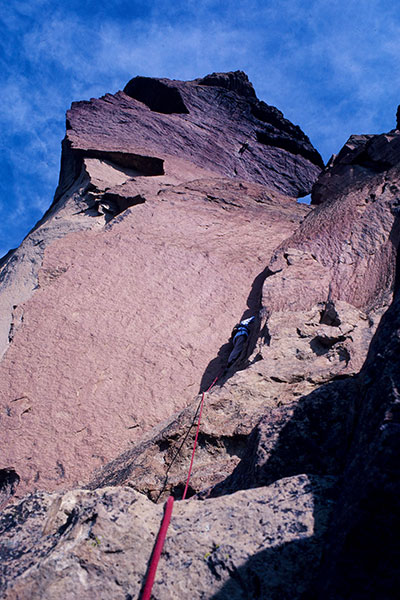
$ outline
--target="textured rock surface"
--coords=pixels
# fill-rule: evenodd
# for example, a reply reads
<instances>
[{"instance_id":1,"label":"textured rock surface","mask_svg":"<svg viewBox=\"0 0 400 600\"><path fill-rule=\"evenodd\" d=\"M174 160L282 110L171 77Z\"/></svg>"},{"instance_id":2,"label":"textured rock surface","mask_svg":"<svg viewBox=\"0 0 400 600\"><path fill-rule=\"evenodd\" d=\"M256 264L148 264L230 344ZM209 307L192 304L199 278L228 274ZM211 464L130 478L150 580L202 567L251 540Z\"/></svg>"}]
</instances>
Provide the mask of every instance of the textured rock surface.
<instances>
[{"instance_id":1,"label":"textured rock surface","mask_svg":"<svg viewBox=\"0 0 400 600\"><path fill-rule=\"evenodd\" d=\"M257 100L254 94L241 93L242 89L250 90L247 78L241 71L230 75L235 85L227 84L225 78L203 79L187 82L137 77L130 81L122 92L86 102L75 102L67 114L67 134L63 144L62 170L56 199L66 190L79 174L83 157L109 160L121 167L133 169L150 176L171 172L171 163L179 159L210 171L215 175L264 184L282 193L295 197L308 194L323 165L322 159L300 128L290 123L277 109ZM219 85L209 85L212 81Z\"/></svg>"},{"instance_id":2,"label":"textured rock surface","mask_svg":"<svg viewBox=\"0 0 400 600\"><path fill-rule=\"evenodd\" d=\"M276 250L267 270L262 295L262 307L258 326L259 336L250 341L250 354L246 371L237 373L211 394L201 430L202 443L197 456L197 468L191 482L193 492L198 492L225 479L240 460L246 443L246 437L264 414L279 404L296 405L320 385L356 374L361 368L380 317L391 301L396 274L396 256L399 239L397 166L378 176L361 189L352 189L346 194L328 201L310 213L293 235ZM182 482L182 465L190 460L189 444L180 454L179 462L170 466L172 458L179 447L195 411L195 405L156 434L153 444L147 442L120 457L95 478L94 485L129 482L155 499L164 487L166 471L169 477L164 493L172 489L179 490ZM352 421L345 426L338 423L345 436L337 436L338 446L347 444L347 437L352 426ZM327 421L346 419L342 405L333 417L327 414ZM330 410L324 393L321 397L324 403L314 411ZM332 395L336 398L336 387L332 385ZM382 178L393 183L382 183Z\"/></svg>"},{"instance_id":3,"label":"textured rock surface","mask_svg":"<svg viewBox=\"0 0 400 600\"><path fill-rule=\"evenodd\" d=\"M323 332L334 327L319 324L322 305L307 313L275 313L268 321L269 346L263 346L258 342L246 368L222 380L223 385L214 389L208 396L201 426L195 466L191 480L191 493L197 493L226 479L238 464L249 444L248 436L263 416L274 429L276 436L269 441L272 448L281 430L297 408L296 421L300 421L299 413L303 402L312 407L313 417L307 414L306 419L313 419L307 426L313 431L303 431L305 444L309 445L317 462L321 458L317 450L332 423L338 420L332 432L336 450L331 460L337 461L341 443L346 447L346 438L353 425L354 414L352 410L343 414L343 403L347 400L336 393L328 401L325 393L313 404L313 391L325 382L331 382L331 389L341 385L336 379L348 377L358 371L361 357L365 357L374 327L364 315L342 303L338 303L338 313L342 319L341 328L348 333L342 336L337 330L328 339L328 346L319 345L318 336L324 340ZM189 464L194 431L192 430L177 459L173 460L185 437L196 410L195 403L164 427L160 427L153 440L147 440L128 451L104 468L92 482L92 486L129 483L155 500L162 491L162 498L172 490L177 496L182 490L183 478ZM311 429L318 423L321 431ZM319 412L325 416L319 424Z\"/></svg>"},{"instance_id":4,"label":"textured rock surface","mask_svg":"<svg viewBox=\"0 0 400 600\"><path fill-rule=\"evenodd\" d=\"M0 366L5 442L0 473L1 501L30 489L67 487L80 478L88 489L35 494L4 510L0 520L2 582L5 598L135 598L139 595L162 514L161 500L171 493L181 499L190 459L200 390L207 389L218 373L220 379L206 397L188 500L177 501L153 591L154 598L274 598L332 600L375 598L394 599L398 596L399 440L400 262L397 255L400 235L399 130L377 136L353 136L320 176L312 191L315 208L298 206L291 197L312 183L320 160L304 135L275 109L259 102L245 74L213 74L189 83L135 77L119 94L74 105L68 115L60 182L54 205L42 223L2 267L9 303L19 289L23 300L15 303L9 346ZM233 324L242 316L256 315L245 355L229 370L223 370L232 344L227 341Z\"/></svg>"},{"instance_id":5,"label":"textured rock surface","mask_svg":"<svg viewBox=\"0 0 400 600\"><path fill-rule=\"evenodd\" d=\"M365 188L366 184L379 173L384 173L399 163L400 155L400 136L398 130L393 130L387 134L377 135L352 135L337 156L333 156L328 164L327 168L313 188L312 193L312 204L318 204L346 191L351 187L356 188L360 185Z\"/></svg>"},{"instance_id":6,"label":"textured rock surface","mask_svg":"<svg viewBox=\"0 0 400 600\"><path fill-rule=\"evenodd\" d=\"M149 187L156 193L160 187L192 180L204 176L232 178L265 184L272 189L293 197L308 194L323 165L319 155L300 128L291 124L277 109L257 100L255 93L245 74L239 71L234 73L218 74L190 82L136 78L127 85L127 90L132 89L136 80L136 95L143 96L149 86L155 85L162 105L164 96L159 90L170 90L187 102L189 112L166 113L153 111L144 103L122 92L86 102L74 103L67 115L67 134L63 144L60 179L53 204L43 219L18 249L0 261L0 355L4 353L14 329L13 307L21 304L31 296L37 285L37 278L44 250L52 241L74 231L96 227L100 222L93 217L103 214L107 220L128 207L142 201ZM269 132L271 140L257 141L260 132L265 136ZM166 174L161 183L155 176ZM218 86L209 86L213 79Z\"/></svg>"},{"instance_id":7,"label":"textured rock surface","mask_svg":"<svg viewBox=\"0 0 400 600\"><path fill-rule=\"evenodd\" d=\"M267 279L264 285L264 303L274 309L308 307L321 297L343 300L359 308L370 311L380 305L389 306L396 273L396 258L400 234L398 218L400 187L399 166L395 165L389 169L353 186L341 195L331 195L328 189L325 204L316 208L304 224L276 252L268 267L279 275ZM312 268L313 275L303 275ZM323 173L321 181L325 178Z\"/></svg>"},{"instance_id":8,"label":"textured rock surface","mask_svg":"<svg viewBox=\"0 0 400 600\"><path fill-rule=\"evenodd\" d=\"M82 211L80 191L84 186L85 177L83 172L70 188L69 193L51 208L18 248L10 252L0 264L0 357L2 356L15 335L16 330L23 320L23 303L34 293L38 285L38 275L42 262L45 248L54 241L69 233L92 228L94 224L93 219L86 212ZM59 211L62 205L62 218L60 218Z\"/></svg>"},{"instance_id":9,"label":"textured rock surface","mask_svg":"<svg viewBox=\"0 0 400 600\"><path fill-rule=\"evenodd\" d=\"M303 154L311 153L318 164L318 155L300 129L289 123L277 109L261 105L253 93L245 97L226 85L211 86L201 82L175 82L137 78L127 85L126 92L140 97L140 101L122 92L97 100L74 104L67 116L67 136L64 141L59 185L53 205L41 222L2 267L2 335L8 349L0 365L2 422L5 432L0 468L12 468L20 478L19 495L33 489L51 489L83 481L91 470L110 460L191 400L202 383L203 374L243 313L256 314L265 267L276 245L290 235L310 210L278 190L293 194L310 188L320 169ZM267 126L267 112L261 120L253 115L254 110L271 112L272 128L299 145L295 152L247 140L247 136ZM244 73L227 74L238 87L251 88ZM163 112L152 104L154 99L171 107ZM189 113L174 106L182 96ZM219 367L217 359L205 378ZM239 141L248 144L242 152Z\"/></svg>"},{"instance_id":10,"label":"textured rock surface","mask_svg":"<svg viewBox=\"0 0 400 600\"><path fill-rule=\"evenodd\" d=\"M39 275L39 289L23 306L23 326L18 329L0 367L3 395L3 423L6 430L2 458L3 466L13 466L21 478L19 494L35 487L44 488L64 486L85 478L90 470L109 460L155 425L186 405L197 392L209 360L229 337L232 327L244 310L257 311L257 300L252 298L246 303L253 282L264 269L276 240L286 237L309 210L299 206L292 208L293 201L268 192L261 186L208 179L165 189L125 213L122 221L111 221L105 230L75 233L58 240L46 249ZM272 233L266 240L265 231Z\"/></svg>"},{"instance_id":11,"label":"textured rock surface","mask_svg":"<svg viewBox=\"0 0 400 600\"><path fill-rule=\"evenodd\" d=\"M313 581L321 557L320 541L325 532L332 505L332 478L312 478L302 475L279 481L268 487L235 494L223 499L176 502L152 597L159 599L192 598L226 598L243 599L251 597L300 598ZM141 495L126 488L107 488L96 492L80 490L61 495L41 495L29 497L17 507L6 509L0 521L3 544L1 555L1 570L7 580L17 579L3 593L3 598L49 599L58 596L65 598L138 598L147 564L162 515L162 507L151 503Z\"/></svg>"}]
</instances>

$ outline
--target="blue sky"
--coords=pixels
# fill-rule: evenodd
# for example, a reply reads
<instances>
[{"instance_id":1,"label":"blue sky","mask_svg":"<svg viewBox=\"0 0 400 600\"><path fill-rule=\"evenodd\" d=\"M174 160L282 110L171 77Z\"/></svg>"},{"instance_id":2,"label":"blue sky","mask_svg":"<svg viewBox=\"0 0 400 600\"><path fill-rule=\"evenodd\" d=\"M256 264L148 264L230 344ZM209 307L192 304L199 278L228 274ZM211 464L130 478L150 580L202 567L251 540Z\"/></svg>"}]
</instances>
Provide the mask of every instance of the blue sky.
<instances>
[{"instance_id":1,"label":"blue sky","mask_svg":"<svg viewBox=\"0 0 400 600\"><path fill-rule=\"evenodd\" d=\"M74 100L88 99L121 89L130 78L138 74L179 79L192 79L214 71L244 70L254 85L258 97L282 110L287 118L300 125L326 160L339 150L351 133L378 133L395 128L395 113L400 100L400 5L392 0L173 0L128 0L64 0L0 0L0 256L19 243L51 203L58 178L61 140L64 136L65 112Z\"/></svg>"}]
</instances>

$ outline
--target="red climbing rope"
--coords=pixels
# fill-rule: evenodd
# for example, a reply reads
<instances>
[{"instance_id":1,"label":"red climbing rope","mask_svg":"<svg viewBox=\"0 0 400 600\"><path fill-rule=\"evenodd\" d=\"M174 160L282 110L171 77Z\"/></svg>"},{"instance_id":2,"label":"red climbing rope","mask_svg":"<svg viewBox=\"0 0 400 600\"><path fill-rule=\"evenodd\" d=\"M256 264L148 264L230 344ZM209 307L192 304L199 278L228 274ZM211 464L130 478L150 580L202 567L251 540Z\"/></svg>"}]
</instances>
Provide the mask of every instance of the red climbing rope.
<instances>
[{"instance_id":1,"label":"red climbing rope","mask_svg":"<svg viewBox=\"0 0 400 600\"><path fill-rule=\"evenodd\" d=\"M154 581L158 564L161 554L166 536L172 513L174 500L173 496L169 496L165 506L163 519L160 528L152 555L151 560L141 598L141 600L150 600L150 598ZM203 392L201 401L198 421L191 459L187 480L182 499L186 498L188 488L192 469L197 442L205 396L206 393L210 391L217 381L220 375L218 375L207 390Z\"/></svg>"},{"instance_id":2,"label":"red climbing rope","mask_svg":"<svg viewBox=\"0 0 400 600\"><path fill-rule=\"evenodd\" d=\"M217 381L218 379L218 375L212 383L208 389L203 393L200 406L200 410L194 443L193 448L191 460L187 479L182 499L183 501L186 497L188 488L191 475L194 458L200 426L203 407L204 403L205 393L211 390Z\"/></svg>"},{"instance_id":3,"label":"red climbing rope","mask_svg":"<svg viewBox=\"0 0 400 600\"><path fill-rule=\"evenodd\" d=\"M165 506L163 519L160 528L152 555L146 581L142 595L142 600L150 600L151 592L155 577L158 564L163 547L167 531L170 521L172 513L174 500L173 496L169 496Z\"/></svg>"}]
</instances>

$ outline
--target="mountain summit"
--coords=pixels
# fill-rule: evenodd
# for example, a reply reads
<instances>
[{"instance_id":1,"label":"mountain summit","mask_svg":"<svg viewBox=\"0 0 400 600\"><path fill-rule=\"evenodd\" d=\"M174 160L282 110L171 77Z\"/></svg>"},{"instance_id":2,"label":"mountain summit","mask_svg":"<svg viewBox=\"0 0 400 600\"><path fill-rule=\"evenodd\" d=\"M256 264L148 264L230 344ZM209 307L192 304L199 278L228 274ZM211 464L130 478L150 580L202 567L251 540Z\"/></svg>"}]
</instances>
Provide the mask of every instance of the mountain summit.
<instances>
[{"instance_id":1,"label":"mountain summit","mask_svg":"<svg viewBox=\"0 0 400 600\"><path fill-rule=\"evenodd\" d=\"M153 592L156 598L248 598L289 599L395 598L399 581L393 534L398 528L398 428L400 325L398 244L399 240L400 132L352 137L326 167L307 136L277 109L259 100L245 73L235 70L185 82L136 76L118 93L73 104L67 115L59 182L52 205L18 249L5 256L0 265L0 380L3 435L0 471L3 598L138 598L167 496L177 499ZM187 501L181 499L191 455L200 394L216 383L206 395ZM252 317L240 357L228 364L239 324ZM312 206L297 203L297 199L311 192Z\"/></svg>"}]
</instances>

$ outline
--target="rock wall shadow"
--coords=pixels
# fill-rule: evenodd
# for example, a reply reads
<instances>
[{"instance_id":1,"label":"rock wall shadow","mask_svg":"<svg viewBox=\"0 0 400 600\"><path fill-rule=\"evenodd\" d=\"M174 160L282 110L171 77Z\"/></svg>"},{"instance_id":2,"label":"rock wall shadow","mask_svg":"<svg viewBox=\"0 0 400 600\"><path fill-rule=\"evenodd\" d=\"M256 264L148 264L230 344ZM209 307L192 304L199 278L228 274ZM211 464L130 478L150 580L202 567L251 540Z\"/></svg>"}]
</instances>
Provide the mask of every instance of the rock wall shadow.
<instances>
[{"instance_id":1,"label":"rock wall shadow","mask_svg":"<svg viewBox=\"0 0 400 600\"><path fill-rule=\"evenodd\" d=\"M295 408L284 406L273 409L262 419L249 436L246 453L231 475L205 493L203 497L216 497L245 489L269 485L279 479L304 473L320 476L340 476L343 470L349 448L352 442L356 422L358 390L357 376L327 383L299 400Z\"/></svg>"},{"instance_id":2,"label":"rock wall shadow","mask_svg":"<svg viewBox=\"0 0 400 600\"><path fill-rule=\"evenodd\" d=\"M345 465L356 422L357 376L342 380L330 382L301 399L295 409L283 406L270 412L253 431L249 438L247 453L230 476L204 495L211 498L245 489L266 486L285 477L307 474L313 499L314 534L304 540L299 533L299 539L264 550L252 556L240 568L231 567L229 580L211 600L239 599L310 600L316 597L315 588L331 515L337 500L340 487L340 478Z\"/></svg>"},{"instance_id":3,"label":"rock wall shadow","mask_svg":"<svg viewBox=\"0 0 400 600\"><path fill-rule=\"evenodd\" d=\"M357 420L357 425L344 470L340 498L331 523L328 541L318 583L318 598L325 600L348 598L395 600L399 596L400 580L399 562L400 558L398 535L400 528L400 373L399 365L400 347L400 294L398 288L391 306L383 316L370 346L367 358L361 373L363 385ZM397 270L400 261L397 256Z\"/></svg>"},{"instance_id":4,"label":"rock wall shadow","mask_svg":"<svg viewBox=\"0 0 400 600\"><path fill-rule=\"evenodd\" d=\"M317 574L316 567L321 561L321 539L325 534L330 512L334 503L334 480L322 481L318 477L309 476L309 484L301 491L311 492L314 503L314 532L312 536L302 537L299 524L299 537L294 541L277 545L256 553L247 560L245 564L238 567L230 559L229 552L230 548L223 545L208 558L208 566L217 579L228 576L228 580L217 593L212 596L210 600L313 600L312 590L314 587ZM291 532L295 534L296 523L293 522Z\"/></svg>"},{"instance_id":5,"label":"rock wall shadow","mask_svg":"<svg viewBox=\"0 0 400 600\"><path fill-rule=\"evenodd\" d=\"M245 599L336 600L347 598L369 598L396 599L400 583L398 537L400 518L398 455L400 423L399 337L400 311L400 261L397 257L394 286L395 298L382 320L371 342L367 358L359 375L325 384L307 396L301 398L295 408L285 407L277 408L264 417L249 437L247 452L231 475L202 497L214 497L244 489L267 486L282 478L306 473L310 479L310 489L314 498L314 533L312 537L278 545L254 554L242 565L219 565L229 570L229 579L211 600ZM336 481L328 494L321 494L318 484L321 478ZM390 238L396 249L400 238L399 219L396 218Z\"/></svg>"},{"instance_id":6,"label":"rock wall shadow","mask_svg":"<svg viewBox=\"0 0 400 600\"><path fill-rule=\"evenodd\" d=\"M364 366L358 375L326 384L300 400L296 408L282 407L272 411L262 419L249 438L247 453L231 475L204 495L213 497L243 489L269 485L278 479L305 472L310 478L333 477L337 482L330 500L332 504L331 517L324 522L320 521L319 512L326 509L326 498L320 498L314 489L314 507L315 531L312 539L274 547L256 554L240 567L237 577L246 583L250 591L246 596L240 591L233 595L234 575L212 599L219 600L226 598L277 598L330 600L379 598L393 600L397 597L400 583L398 534L400 523L400 473L399 469L400 377L399 363L400 349L400 297L398 293L383 317L372 340ZM267 574L266 579L278 575L280 588L251 587L252 572L260 562ZM312 570L305 590L303 584L304 571L297 576L303 589L298 592L293 590L291 551L296 555L295 563L306 559L306 578ZM319 546L318 557L314 552L312 542Z\"/></svg>"},{"instance_id":7,"label":"rock wall shadow","mask_svg":"<svg viewBox=\"0 0 400 600\"><path fill-rule=\"evenodd\" d=\"M232 349L232 343L230 340L223 344L218 351L217 356L210 361L203 374L200 385L199 393L206 391L218 375L220 379L219 384L223 384L238 370L248 367L247 359L253 352L260 334L261 321L260 316L262 289L265 279L273 274L267 266L264 270L257 275L252 284L250 292L247 299L247 308L237 322L252 316L256 317L248 342L245 356L227 371L227 363L229 355ZM268 329L264 336L264 342L269 343ZM232 330L236 323L232 323Z\"/></svg>"},{"instance_id":8,"label":"rock wall shadow","mask_svg":"<svg viewBox=\"0 0 400 600\"><path fill-rule=\"evenodd\" d=\"M398 249L400 241L400 206L396 206L396 217L389 238L393 245L395 249L397 254L396 258L395 280L394 285L394 295L398 294L400 287L400 262L398 253Z\"/></svg>"}]
</instances>

